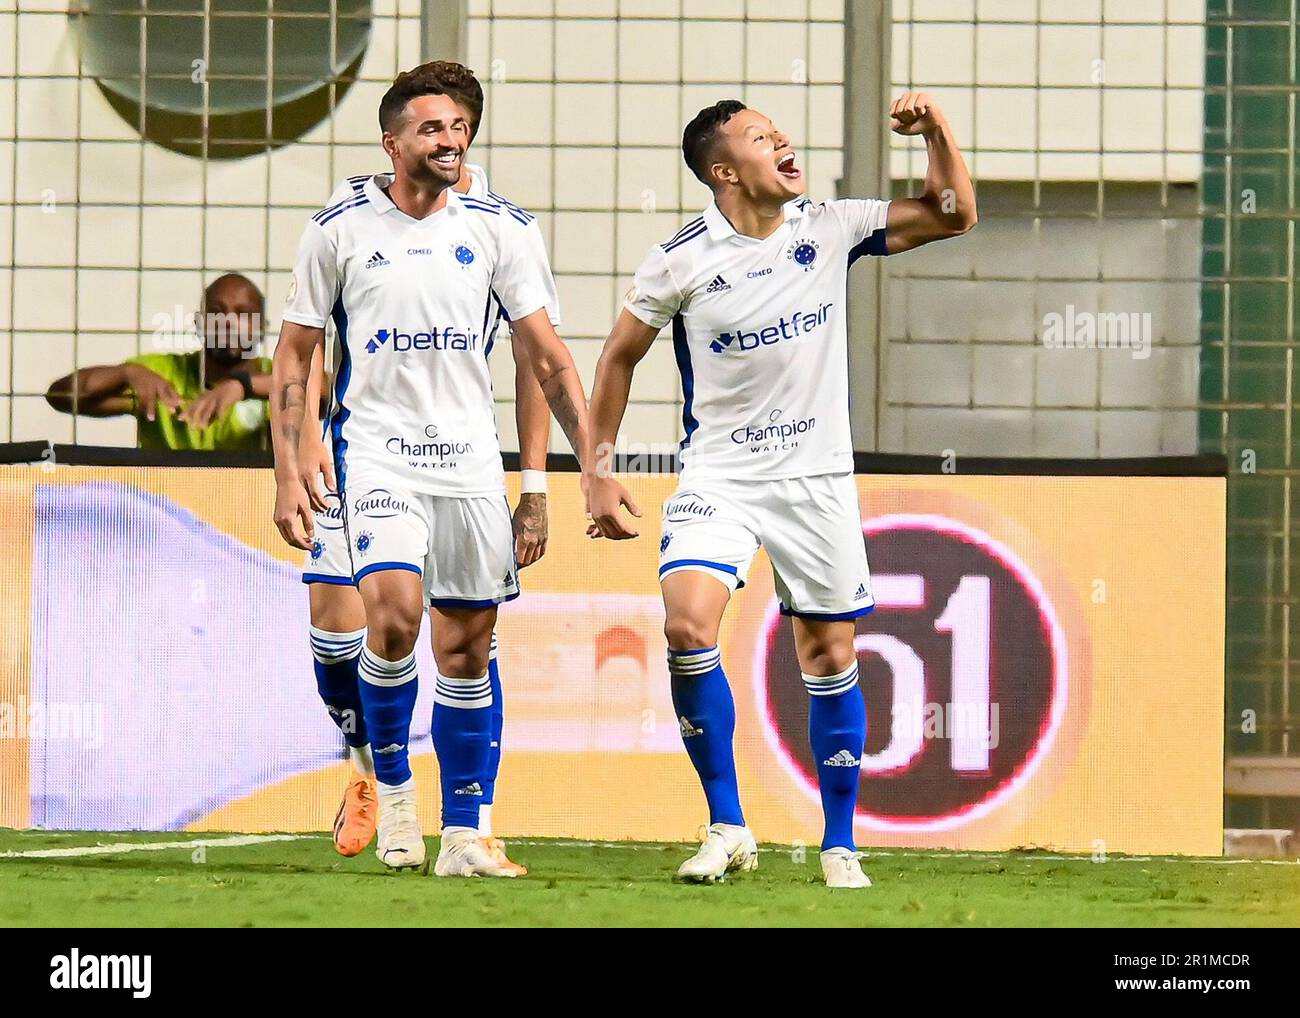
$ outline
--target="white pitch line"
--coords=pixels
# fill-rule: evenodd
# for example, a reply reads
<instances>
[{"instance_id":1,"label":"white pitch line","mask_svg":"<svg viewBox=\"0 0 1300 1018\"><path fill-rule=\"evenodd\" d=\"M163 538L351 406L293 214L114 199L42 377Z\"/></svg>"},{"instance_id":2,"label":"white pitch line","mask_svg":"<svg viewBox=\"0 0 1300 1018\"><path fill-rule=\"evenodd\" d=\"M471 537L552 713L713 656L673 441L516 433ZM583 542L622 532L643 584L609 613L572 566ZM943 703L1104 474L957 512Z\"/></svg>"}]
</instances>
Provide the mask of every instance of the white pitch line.
<instances>
[{"instance_id":1,"label":"white pitch line","mask_svg":"<svg viewBox=\"0 0 1300 1018\"><path fill-rule=\"evenodd\" d=\"M268 835L242 835L219 838L205 838L182 841L160 842L133 842L22 851L12 851L0 852L0 858L64 858L103 855L140 851L156 851L202 847L236 847L266 843L302 840L322 837L320 835L272 834Z\"/></svg>"},{"instance_id":2,"label":"white pitch line","mask_svg":"<svg viewBox=\"0 0 1300 1018\"><path fill-rule=\"evenodd\" d=\"M1084 862L1094 864L1088 854L1069 855L1054 853L1012 852L952 852L863 850L866 859L886 857L948 859ZM1106 862L1152 863L1179 862L1217 865L1256 864L1290 866L1300 866L1300 859L1244 858L1240 857L1226 858L1183 856L1134 856L1112 855L1106 857ZM665 845L692 848L695 842L644 843L636 842L612 842L573 840L532 840L511 838L510 843L524 846L574 848L609 848L654 851L661 851ZM795 849L759 845L759 851L787 855ZM800 846L808 850L815 850L815 846Z\"/></svg>"},{"instance_id":3,"label":"white pitch line","mask_svg":"<svg viewBox=\"0 0 1300 1018\"><path fill-rule=\"evenodd\" d=\"M112 854L137 851L156 851L203 847L237 847L249 845L325 838L323 834L272 834L268 835L247 835L168 842L136 842L23 851L0 852L0 858L63 858ZM1095 864L1087 854L1069 855L1054 853L886 851L866 850L866 858L900 857L909 858L1075 862ZM661 852L666 847L689 847L695 843L684 842L652 843L553 839L541 840L520 838L511 840L513 844L534 847L583 848L604 848ZM1218 865L1254 864L1288 866L1300 866L1300 859L1274 859L1112 855L1105 862L1151 863L1178 862ZM788 854L794 849L760 846L760 852Z\"/></svg>"}]
</instances>

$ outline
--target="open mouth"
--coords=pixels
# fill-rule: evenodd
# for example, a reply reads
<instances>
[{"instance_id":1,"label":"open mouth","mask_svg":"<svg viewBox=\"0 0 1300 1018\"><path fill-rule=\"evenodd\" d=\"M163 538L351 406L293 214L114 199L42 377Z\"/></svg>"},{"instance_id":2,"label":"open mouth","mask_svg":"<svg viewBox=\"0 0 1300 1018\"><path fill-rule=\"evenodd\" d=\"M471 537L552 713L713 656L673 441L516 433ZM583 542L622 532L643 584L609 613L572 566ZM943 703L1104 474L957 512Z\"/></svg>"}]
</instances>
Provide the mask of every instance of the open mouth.
<instances>
[{"instance_id":1,"label":"open mouth","mask_svg":"<svg viewBox=\"0 0 1300 1018\"><path fill-rule=\"evenodd\" d=\"M776 167L779 173L788 179L795 180L801 178L801 172L795 165L795 154L792 150L782 157L778 162Z\"/></svg>"},{"instance_id":2,"label":"open mouth","mask_svg":"<svg viewBox=\"0 0 1300 1018\"><path fill-rule=\"evenodd\" d=\"M431 161L438 165L449 169L455 167L460 158L460 152L453 150L434 155Z\"/></svg>"}]
</instances>

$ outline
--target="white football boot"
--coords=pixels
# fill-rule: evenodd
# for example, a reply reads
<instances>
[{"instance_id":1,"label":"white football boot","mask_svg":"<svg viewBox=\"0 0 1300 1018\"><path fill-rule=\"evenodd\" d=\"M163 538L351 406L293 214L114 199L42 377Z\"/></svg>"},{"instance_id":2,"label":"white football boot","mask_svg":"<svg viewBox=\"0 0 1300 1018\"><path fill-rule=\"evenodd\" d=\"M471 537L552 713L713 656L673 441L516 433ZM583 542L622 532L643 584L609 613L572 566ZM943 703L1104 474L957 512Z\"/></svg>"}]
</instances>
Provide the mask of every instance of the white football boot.
<instances>
[{"instance_id":1,"label":"white football boot","mask_svg":"<svg viewBox=\"0 0 1300 1018\"><path fill-rule=\"evenodd\" d=\"M832 888L866 888L872 886L870 878L862 871L859 860L863 857L863 853L857 852L844 847L836 847L821 852L820 859L826 886Z\"/></svg>"},{"instance_id":2,"label":"white football boot","mask_svg":"<svg viewBox=\"0 0 1300 1018\"><path fill-rule=\"evenodd\" d=\"M514 878L528 871L514 864L503 865L494 854L491 848L475 829L453 827L443 831L440 850L434 866L434 874L439 877L476 877L481 876Z\"/></svg>"},{"instance_id":3,"label":"white football boot","mask_svg":"<svg viewBox=\"0 0 1300 1018\"><path fill-rule=\"evenodd\" d=\"M417 869L427 873L426 848L418 822L414 792L391 796L386 796L381 793L377 835L376 855L384 865L394 870Z\"/></svg>"},{"instance_id":4,"label":"white football boot","mask_svg":"<svg viewBox=\"0 0 1300 1018\"><path fill-rule=\"evenodd\" d=\"M682 863L675 876L679 880L691 883L712 883L725 879L726 873L754 871L758 866L758 850L754 837L747 827L719 823L710 826L705 839L700 848L694 855Z\"/></svg>"}]
</instances>

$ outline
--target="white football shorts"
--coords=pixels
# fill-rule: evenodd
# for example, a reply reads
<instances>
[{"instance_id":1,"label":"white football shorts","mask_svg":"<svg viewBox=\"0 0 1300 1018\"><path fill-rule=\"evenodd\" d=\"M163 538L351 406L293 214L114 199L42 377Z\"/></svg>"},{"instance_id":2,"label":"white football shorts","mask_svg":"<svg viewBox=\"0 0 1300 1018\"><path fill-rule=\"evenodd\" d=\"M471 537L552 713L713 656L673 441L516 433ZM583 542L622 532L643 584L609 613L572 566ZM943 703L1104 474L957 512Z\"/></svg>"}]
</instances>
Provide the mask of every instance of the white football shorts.
<instances>
[{"instance_id":1,"label":"white football shorts","mask_svg":"<svg viewBox=\"0 0 1300 1018\"><path fill-rule=\"evenodd\" d=\"M444 608L485 607L514 599L519 595L511 512L506 496L456 497L407 492L392 480L354 468L348 474L345 506L332 494L330 513L316 513L314 544L304 568L303 582L354 584L372 572L393 569L409 570L421 576L429 606Z\"/></svg>"},{"instance_id":2,"label":"white football shorts","mask_svg":"<svg viewBox=\"0 0 1300 1018\"><path fill-rule=\"evenodd\" d=\"M715 576L733 592L744 584L751 563L760 546L765 548L773 566L776 590L783 614L822 620L849 619L868 613L874 606L856 483L852 472L764 481L693 480L681 487L664 503L659 572L660 579L680 570L700 570Z\"/></svg>"}]
</instances>

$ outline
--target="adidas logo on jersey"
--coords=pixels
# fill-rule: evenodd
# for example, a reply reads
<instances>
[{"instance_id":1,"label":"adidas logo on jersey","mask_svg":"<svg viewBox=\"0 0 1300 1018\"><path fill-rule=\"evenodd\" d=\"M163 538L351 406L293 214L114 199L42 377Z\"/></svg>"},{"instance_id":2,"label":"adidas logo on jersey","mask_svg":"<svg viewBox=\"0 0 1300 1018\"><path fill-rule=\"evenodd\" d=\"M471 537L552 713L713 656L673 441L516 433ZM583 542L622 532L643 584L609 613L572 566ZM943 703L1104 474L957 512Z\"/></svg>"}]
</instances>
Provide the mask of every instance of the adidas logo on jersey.
<instances>
[{"instance_id":1,"label":"adidas logo on jersey","mask_svg":"<svg viewBox=\"0 0 1300 1018\"><path fill-rule=\"evenodd\" d=\"M393 743L387 746L375 749L374 752L380 754L390 754L397 753L406 747L402 744Z\"/></svg>"},{"instance_id":2,"label":"adidas logo on jersey","mask_svg":"<svg viewBox=\"0 0 1300 1018\"><path fill-rule=\"evenodd\" d=\"M364 267L368 269L378 267L389 265L389 261L378 251L375 251L366 262Z\"/></svg>"},{"instance_id":3,"label":"adidas logo on jersey","mask_svg":"<svg viewBox=\"0 0 1300 1018\"><path fill-rule=\"evenodd\" d=\"M684 739L704 734L702 729L696 728L689 719L684 716L680 716L679 721L679 725L682 738Z\"/></svg>"},{"instance_id":4,"label":"adidas logo on jersey","mask_svg":"<svg viewBox=\"0 0 1300 1018\"><path fill-rule=\"evenodd\" d=\"M860 583L854 596L854 600L861 600L869 596L868 591L864 583Z\"/></svg>"},{"instance_id":5,"label":"adidas logo on jersey","mask_svg":"<svg viewBox=\"0 0 1300 1018\"><path fill-rule=\"evenodd\" d=\"M482 796L483 791L479 782L475 782L455 790L455 795Z\"/></svg>"},{"instance_id":6,"label":"adidas logo on jersey","mask_svg":"<svg viewBox=\"0 0 1300 1018\"><path fill-rule=\"evenodd\" d=\"M720 274L715 276L706 288L706 293L716 293L732 289L731 286Z\"/></svg>"},{"instance_id":7,"label":"adidas logo on jersey","mask_svg":"<svg viewBox=\"0 0 1300 1018\"><path fill-rule=\"evenodd\" d=\"M852 755L851 752L845 749L838 752L831 757L823 761L823 765L834 767L856 767L860 766L860 760Z\"/></svg>"}]
</instances>

